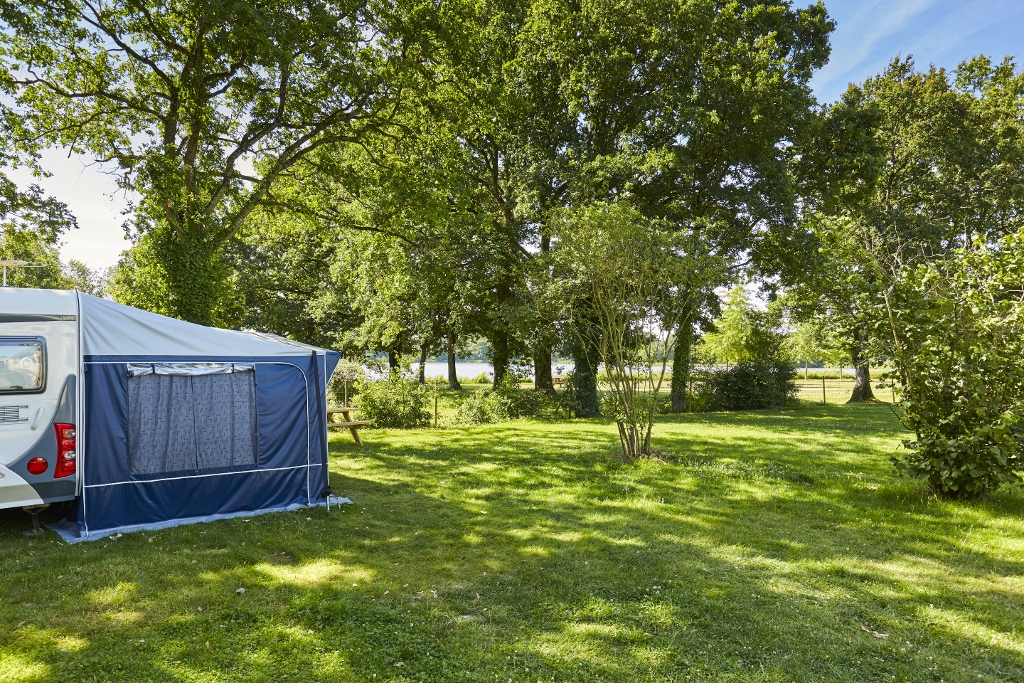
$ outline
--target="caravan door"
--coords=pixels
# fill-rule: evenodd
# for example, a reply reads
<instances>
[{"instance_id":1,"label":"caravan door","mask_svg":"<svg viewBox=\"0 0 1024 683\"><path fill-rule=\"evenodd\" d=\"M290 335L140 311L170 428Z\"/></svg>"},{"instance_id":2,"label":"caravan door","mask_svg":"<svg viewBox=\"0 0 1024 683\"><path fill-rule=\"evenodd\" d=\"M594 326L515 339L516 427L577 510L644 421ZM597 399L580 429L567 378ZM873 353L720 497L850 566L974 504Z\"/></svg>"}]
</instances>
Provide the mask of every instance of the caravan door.
<instances>
[{"instance_id":1,"label":"caravan door","mask_svg":"<svg viewBox=\"0 0 1024 683\"><path fill-rule=\"evenodd\" d=\"M79 350L78 345L78 301L76 292L4 288L0 292L0 508L19 507L73 499L76 495L77 477L76 427L77 423Z\"/></svg>"}]
</instances>

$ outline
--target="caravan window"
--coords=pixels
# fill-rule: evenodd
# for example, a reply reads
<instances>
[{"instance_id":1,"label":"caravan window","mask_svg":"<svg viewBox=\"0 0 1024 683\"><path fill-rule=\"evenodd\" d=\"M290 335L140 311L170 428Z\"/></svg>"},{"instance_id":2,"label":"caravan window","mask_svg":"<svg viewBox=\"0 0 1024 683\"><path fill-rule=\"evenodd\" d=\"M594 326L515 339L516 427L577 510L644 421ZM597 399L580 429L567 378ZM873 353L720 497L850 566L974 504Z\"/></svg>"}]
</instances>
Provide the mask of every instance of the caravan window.
<instances>
[{"instance_id":1,"label":"caravan window","mask_svg":"<svg viewBox=\"0 0 1024 683\"><path fill-rule=\"evenodd\" d=\"M256 464L255 374L252 366L225 364L218 367L211 364L157 364L153 365L129 365L128 373L129 455L132 475L149 475L162 473L213 470L227 468L254 468Z\"/></svg>"},{"instance_id":2,"label":"caravan window","mask_svg":"<svg viewBox=\"0 0 1024 683\"><path fill-rule=\"evenodd\" d=\"M41 392L45 387L45 341L40 338L0 338L0 394Z\"/></svg>"}]
</instances>

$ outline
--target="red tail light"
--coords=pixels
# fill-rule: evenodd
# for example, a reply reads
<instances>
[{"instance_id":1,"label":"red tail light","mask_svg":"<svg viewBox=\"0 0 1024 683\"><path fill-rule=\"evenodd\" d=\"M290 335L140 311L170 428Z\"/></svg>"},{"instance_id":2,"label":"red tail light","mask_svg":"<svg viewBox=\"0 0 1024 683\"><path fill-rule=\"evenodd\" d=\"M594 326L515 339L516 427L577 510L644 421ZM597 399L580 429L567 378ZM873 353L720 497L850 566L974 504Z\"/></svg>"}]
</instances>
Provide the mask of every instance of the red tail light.
<instances>
[{"instance_id":1,"label":"red tail light","mask_svg":"<svg viewBox=\"0 0 1024 683\"><path fill-rule=\"evenodd\" d=\"M61 478L76 474L76 430L74 424L54 423L57 441L57 463L54 478Z\"/></svg>"}]
</instances>

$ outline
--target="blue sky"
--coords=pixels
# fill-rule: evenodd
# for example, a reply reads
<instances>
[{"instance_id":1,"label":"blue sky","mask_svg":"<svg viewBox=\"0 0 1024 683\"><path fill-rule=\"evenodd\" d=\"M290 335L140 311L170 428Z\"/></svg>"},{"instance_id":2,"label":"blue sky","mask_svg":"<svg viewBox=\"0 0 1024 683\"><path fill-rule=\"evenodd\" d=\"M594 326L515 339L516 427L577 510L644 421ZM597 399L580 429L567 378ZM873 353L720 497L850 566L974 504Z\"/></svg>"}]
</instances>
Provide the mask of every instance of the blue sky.
<instances>
[{"instance_id":1,"label":"blue sky","mask_svg":"<svg viewBox=\"0 0 1024 683\"><path fill-rule=\"evenodd\" d=\"M896 54L913 55L919 68L925 68L930 64L950 69L971 56L984 53L998 61L1007 55L1024 56L1024 0L824 0L828 11L837 26L831 37L832 52L829 64L814 76L812 86L820 102L835 101L851 82L860 82L882 70ZM797 6L810 4L796 0Z\"/></svg>"},{"instance_id":2,"label":"blue sky","mask_svg":"<svg viewBox=\"0 0 1024 683\"><path fill-rule=\"evenodd\" d=\"M1019 62L1024 66L1024 0L825 0L828 11L838 25L831 38L832 52L830 63L813 78L812 86L819 101L823 103L836 100L850 82L859 82L881 71L895 55L913 54L920 69L932 64L952 69L960 62L981 52L999 60L1006 55L1021 55ZM46 153L44 164L54 175L40 182L46 191L67 203L79 220L80 228L67 236L61 252L64 259L78 259L93 267L107 267L116 263L120 252L128 246L121 227L126 203L122 196L113 196L115 188L109 177L65 151L54 150ZM24 184L32 180L24 175L14 171L11 176ZM794 6L808 6L812 0L794 0Z\"/></svg>"}]
</instances>

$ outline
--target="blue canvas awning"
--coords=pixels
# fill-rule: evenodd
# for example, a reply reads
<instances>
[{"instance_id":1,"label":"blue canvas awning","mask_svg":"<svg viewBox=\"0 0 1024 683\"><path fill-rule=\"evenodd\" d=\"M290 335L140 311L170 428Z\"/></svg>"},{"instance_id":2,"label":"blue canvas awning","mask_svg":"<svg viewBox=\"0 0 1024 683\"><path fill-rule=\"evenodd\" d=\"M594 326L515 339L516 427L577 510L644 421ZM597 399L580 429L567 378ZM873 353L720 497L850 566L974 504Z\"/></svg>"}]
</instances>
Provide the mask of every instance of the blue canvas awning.
<instances>
[{"instance_id":1,"label":"blue canvas awning","mask_svg":"<svg viewBox=\"0 0 1024 683\"><path fill-rule=\"evenodd\" d=\"M57 527L68 542L99 538L113 533L315 505L325 500L327 492L326 385L339 359L339 353L260 333L217 329L184 322L81 294L80 311L83 419L78 428L80 493L73 519Z\"/></svg>"}]
</instances>

